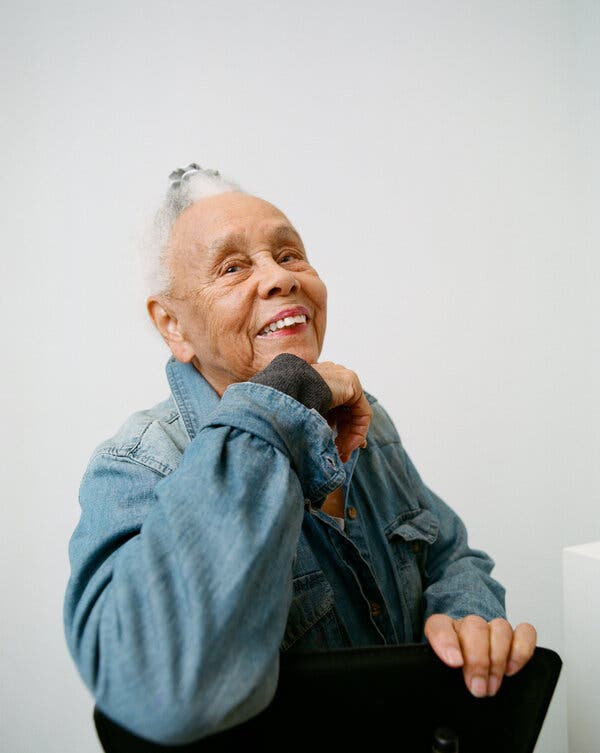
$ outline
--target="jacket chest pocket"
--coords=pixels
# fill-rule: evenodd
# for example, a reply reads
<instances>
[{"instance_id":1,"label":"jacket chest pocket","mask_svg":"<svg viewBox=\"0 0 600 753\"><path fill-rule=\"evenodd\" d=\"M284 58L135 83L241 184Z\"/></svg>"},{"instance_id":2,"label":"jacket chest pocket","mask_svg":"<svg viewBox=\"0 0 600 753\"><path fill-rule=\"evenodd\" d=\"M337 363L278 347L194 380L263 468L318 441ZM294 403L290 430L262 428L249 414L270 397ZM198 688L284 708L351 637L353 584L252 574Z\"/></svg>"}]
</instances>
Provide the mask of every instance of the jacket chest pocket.
<instances>
[{"instance_id":1,"label":"jacket chest pocket","mask_svg":"<svg viewBox=\"0 0 600 753\"><path fill-rule=\"evenodd\" d=\"M437 517L429 510L416 509L406 518L406 514L397 519L385 529L392 553L397 573L403 580L410 578L418 578L418 586L422 586L422 577L426 575L428 547L437 539L439 524Z\"/></svg>"},{"instance_id":2,"label":"jacket chest pocket","mask_svg":"<svg viewBox=\"0 0 600 753\"><path fill-rule=\"evenodd\" d=\"M410 517L401 516L386 528L386 535L393 550L397 566L400 570L412 566L416 563L422 571L426 564L428 546L436 541L438 535L439 523L437 518L431 511L424 509L418 509L412 513Z\"/></svg>"},{"instance_id":3,"label":"jacket chest pocket","mask_svg":"<svg viewBox=\"0 0 600 753\"><path fill-rule=\"evenodd\" d=\"M436 516L429 510L419 510L411 511L410 516L403 515L387 526L385 533L391 545L396 547L400 555L399 565L409 564L414 558L422 560L428 545L433 543L437 538L439 527L439 522Z\"/></svg>"}]
</instances>

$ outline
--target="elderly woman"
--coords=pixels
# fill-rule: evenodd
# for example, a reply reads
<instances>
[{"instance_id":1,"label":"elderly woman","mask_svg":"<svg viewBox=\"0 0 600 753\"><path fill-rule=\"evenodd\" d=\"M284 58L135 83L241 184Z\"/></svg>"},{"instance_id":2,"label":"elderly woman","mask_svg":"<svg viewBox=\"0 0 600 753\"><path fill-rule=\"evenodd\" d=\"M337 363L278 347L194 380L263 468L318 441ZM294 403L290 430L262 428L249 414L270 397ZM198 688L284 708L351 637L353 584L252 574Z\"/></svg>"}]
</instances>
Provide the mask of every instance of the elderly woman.
<instances>
[{"instance_id":1,"label":"elderly woman","mask_svg":"<svg viewBox=\"0 0 600 753\"><path fill-rule=\"evenodd\" d=\"M505 674L515 674L533 654L537 635L529 623L513 629L506 619L503 588L490 576L493 560L468 545L466 529L457 515L422 482L385 410L364 390L356 374L340 365L319 361L326 329L326 287L309 261L298 231L276 206L244 191L218 173L192 165L175 173L155 226L160 273L146 307L172 354L166 366L171 395L153 408L132 415L115 435L96 448L80 486L81 519L70 541L71 574L65 600L65 628L70 651L100 710L131 731L161 743L186 743L240 723L267 707L276 688L280 652L428 641L444 663L462 668L467 686L475 696L495 695Z\"/></svg>"}]
</instances>

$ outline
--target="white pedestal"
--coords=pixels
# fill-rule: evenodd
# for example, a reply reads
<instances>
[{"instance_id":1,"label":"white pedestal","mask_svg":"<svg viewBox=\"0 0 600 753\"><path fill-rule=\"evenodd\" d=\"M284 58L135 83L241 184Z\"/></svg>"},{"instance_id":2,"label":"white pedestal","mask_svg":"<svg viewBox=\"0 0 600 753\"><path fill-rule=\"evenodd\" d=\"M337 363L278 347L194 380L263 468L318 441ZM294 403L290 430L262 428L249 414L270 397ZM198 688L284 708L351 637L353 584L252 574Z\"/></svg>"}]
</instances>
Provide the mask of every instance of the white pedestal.
<instances>
[{"instance_id":1,"label":"white pedestal","mask_svg":"<svg viewBox=\"0 0 600 753\"><path fill-rule=\"evenodd\" d=\"M566 548L563 552L564 619L565 635L564 671L566 675L569 753L596 753L600 751L600 541Z\"/></svg>"}]
</instances>

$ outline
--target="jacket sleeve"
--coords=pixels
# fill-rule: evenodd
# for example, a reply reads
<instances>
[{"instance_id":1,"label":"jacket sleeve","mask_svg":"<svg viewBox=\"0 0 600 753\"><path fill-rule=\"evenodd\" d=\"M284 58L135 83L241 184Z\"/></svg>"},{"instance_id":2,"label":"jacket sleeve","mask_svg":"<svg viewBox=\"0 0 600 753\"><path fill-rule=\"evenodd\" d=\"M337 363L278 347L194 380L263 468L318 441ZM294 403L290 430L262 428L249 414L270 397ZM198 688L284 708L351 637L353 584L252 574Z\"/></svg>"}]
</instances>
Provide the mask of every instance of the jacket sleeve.
<instances>
[{"instance_id":1,"label":"jacket sleeve","mask_svg":"<svg viewBox=\"0 0 600 753\"><path fill-rule=\"evenodd\" d=\"M424 565L424 611L423 624L431 614L442 613L458 619L470 614L479 615L488 621L498 617L506 617L504 587L490 575L495 563L486 552L469 547L467 529L458 514L424 484L408 455L404 453L406 470L410 480L416 489L421 505L433 513L438 523L437 538L428 548L426 561Z\"/></svg>"},{"instance_id":2,"label":"jacket sleeve","mask_svg":"<svg viewBox=\"0 0 600 753\"><path fill-rule=\"evenodd\" d=\"M93 458L82 481L80 493L81 517L70 543L71 574L65 600L65 627L68 646L82 677L102 712L134 733L163 744L187 743L244 721L265 708L274 694L278 677L278 655L291 599L291 573L306 500L317 501L341 483L345 474L334 447L332 431L320 414L266 385L243 383L230 386L209 422L204 425L186 449L179 468L162 479L153 469L122 456L102 452Z\"/></svg>"}]
</instances>

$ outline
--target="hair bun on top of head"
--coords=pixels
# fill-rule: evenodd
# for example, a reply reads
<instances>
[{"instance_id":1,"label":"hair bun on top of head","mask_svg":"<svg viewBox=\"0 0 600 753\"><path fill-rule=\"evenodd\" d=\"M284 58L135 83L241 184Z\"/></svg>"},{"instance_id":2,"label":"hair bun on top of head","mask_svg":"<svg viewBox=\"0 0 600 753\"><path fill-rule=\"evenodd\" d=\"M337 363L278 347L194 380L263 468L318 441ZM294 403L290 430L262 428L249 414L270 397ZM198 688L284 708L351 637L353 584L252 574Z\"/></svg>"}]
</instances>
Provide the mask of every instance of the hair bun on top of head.
<instances>
[{"instance_id":1,"label":"hair bun on top of head","mask_svg":"<svg viewBox=\"0 0 600 753\"><path fill-rule=\"evenodd\" d=\"M186 168L178 168L170 173L169 178L171 181L171 188L175 189L179 187L183 181L187 180L192 175L196 173L201 172L208 176L216 177L221 174L216 170L205 169L196 163L190 163Z\"/></svg>"}]
</instances>

